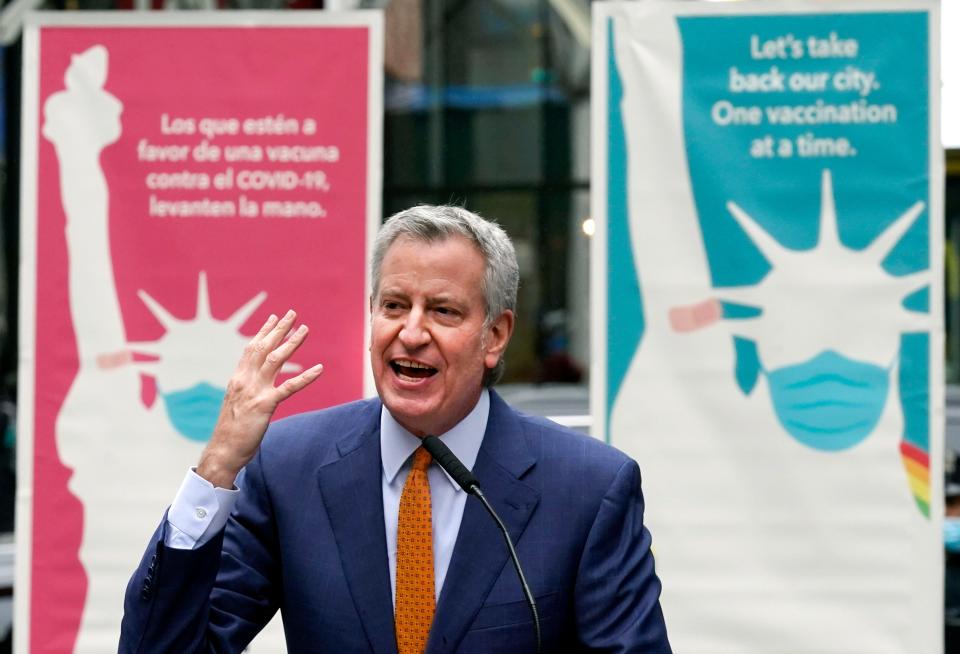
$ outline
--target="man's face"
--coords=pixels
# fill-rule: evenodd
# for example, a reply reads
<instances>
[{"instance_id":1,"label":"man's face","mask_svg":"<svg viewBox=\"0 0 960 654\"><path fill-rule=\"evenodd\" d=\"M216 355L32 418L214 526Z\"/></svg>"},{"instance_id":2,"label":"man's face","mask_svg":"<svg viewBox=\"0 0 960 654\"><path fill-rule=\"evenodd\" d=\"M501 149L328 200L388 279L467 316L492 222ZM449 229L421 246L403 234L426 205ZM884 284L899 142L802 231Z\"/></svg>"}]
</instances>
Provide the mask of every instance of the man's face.
<instances>
[{"instance_id":1,"label":"man's face","mask_svg":"<svg viewBox=\"0 0 960 654\"><path fill-rule=\"evenodd\" d=\"M427 243L400 236L388 249L382 264L378 295L371 299L371 363L378 393L393 417L411 432L419 436L444 433L466 416L478 400L486 370L496 364L506 347L513 329L513 313L507 310L489 326L484 326L486 304L482 289L485 266L482 255L466 238L458 237Z\"/></svg>"}]
</instances>

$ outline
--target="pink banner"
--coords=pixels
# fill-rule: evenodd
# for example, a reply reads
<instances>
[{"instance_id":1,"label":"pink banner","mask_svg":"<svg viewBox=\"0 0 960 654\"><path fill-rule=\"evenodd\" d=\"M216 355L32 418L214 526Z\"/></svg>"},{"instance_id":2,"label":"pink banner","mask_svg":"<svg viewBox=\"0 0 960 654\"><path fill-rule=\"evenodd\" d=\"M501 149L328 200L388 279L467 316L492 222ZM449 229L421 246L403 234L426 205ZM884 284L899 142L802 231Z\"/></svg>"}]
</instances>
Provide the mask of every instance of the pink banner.
<instances>
[{"instance_id":1,"label":"pink banner","mask_svg":"<svg viewBox=\"0 0 960 654\"><path fill-rule=\"evenodd\" d=\"M21 300L35 307L33 386L20 391L34 394L30 652L115 652L125 582L188 467L194 464L214 423L227 381L243 346L269 314L295 308L312 333L293 359L301 367L324 362L325 375L311 388L282 405L280 416L360 398L363 392L366 250L379 177L370 173L370 121L380 121L380 106L370 98L371 33L369 24L326 26L42 26L37 29L39 103L24 110L36 113L37 132L24 140L37 149L36 217L24 215L24 229L36 229L36 258L24 266L24 275L35 275L35 295Z\"/></svg>"}]
</instances>

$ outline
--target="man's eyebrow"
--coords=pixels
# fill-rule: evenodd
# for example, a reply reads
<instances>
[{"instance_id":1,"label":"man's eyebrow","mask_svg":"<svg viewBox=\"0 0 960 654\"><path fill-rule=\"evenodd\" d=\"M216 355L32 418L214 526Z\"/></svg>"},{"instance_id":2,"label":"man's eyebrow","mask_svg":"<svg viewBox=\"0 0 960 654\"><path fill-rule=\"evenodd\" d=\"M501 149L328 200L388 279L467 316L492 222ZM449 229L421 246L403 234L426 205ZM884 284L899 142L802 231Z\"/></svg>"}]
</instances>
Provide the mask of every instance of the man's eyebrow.
<instances>
[{"instance_id":1,"label":"man's eyebrow","mask_svg":"<svg viewBox=\"0 0 960 654\"><path fill-rule=\"evenodd\" d=\"M380 296L389 296L403 298L407 297L406 293L397 288L391 287L380 287L378 294Z\"/></svg>"},{"instance_id":2,"label":"man's eyebrow","mask_svg":"<svg viewBox=\"0 0 960 654\"><path fill-rule=\"evenodd\" d=\"M429 296L426 301L427 306L448 305L460 308L466 303L462 300L458 300L456 296L445 293Z\"/></svg>"}]
</instances>

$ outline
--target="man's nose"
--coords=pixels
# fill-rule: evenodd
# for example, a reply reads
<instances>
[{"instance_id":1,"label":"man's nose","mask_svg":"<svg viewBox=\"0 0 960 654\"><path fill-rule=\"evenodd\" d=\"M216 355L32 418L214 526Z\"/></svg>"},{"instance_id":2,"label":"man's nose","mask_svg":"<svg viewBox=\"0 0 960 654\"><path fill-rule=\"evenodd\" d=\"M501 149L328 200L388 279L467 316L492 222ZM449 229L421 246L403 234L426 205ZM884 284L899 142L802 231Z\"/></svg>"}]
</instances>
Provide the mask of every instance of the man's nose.
<instances>
[{"instance_id":1,"label":"man's nose","mask_svg":"<svg viewBox=\"0 0 960 654\"><path fill-rule=\"evenodd\" d=\"M406 347L413 348L420 347L428 343L431 337L429 331L424 323L424 312L418 309L415 309L409 313L405 322L399 334L399 338Z\"/></svg>"}]
</instances>

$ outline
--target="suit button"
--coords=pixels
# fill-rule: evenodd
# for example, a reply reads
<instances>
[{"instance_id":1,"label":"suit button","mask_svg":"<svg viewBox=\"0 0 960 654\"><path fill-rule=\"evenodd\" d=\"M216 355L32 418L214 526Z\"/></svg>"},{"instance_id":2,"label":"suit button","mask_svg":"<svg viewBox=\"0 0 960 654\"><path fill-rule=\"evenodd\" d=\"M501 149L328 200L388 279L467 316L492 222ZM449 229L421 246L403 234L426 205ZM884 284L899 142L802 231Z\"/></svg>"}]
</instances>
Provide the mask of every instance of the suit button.
<instances>
[{"instance_id":1,"label":"suit button","mask_svg":"<svg viewBox=\"0 0 960 654\"><path fill-rule=\"evenodd\" d=\"M150 594L148 590L149 589L144 588L141 593L141 599L145 600L149 599Z\"/></svg>"}]
</instances>

